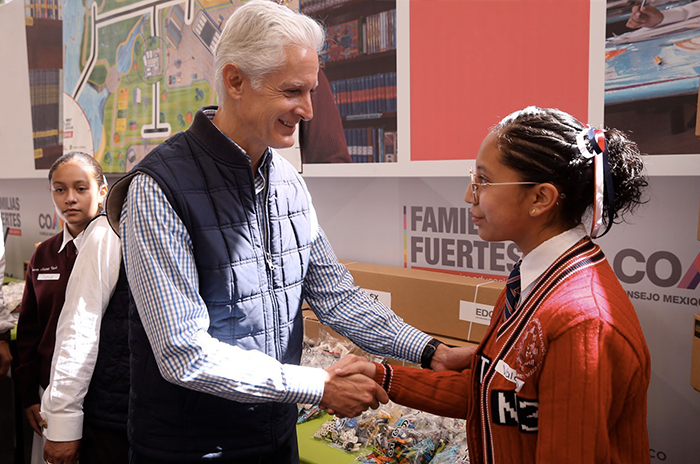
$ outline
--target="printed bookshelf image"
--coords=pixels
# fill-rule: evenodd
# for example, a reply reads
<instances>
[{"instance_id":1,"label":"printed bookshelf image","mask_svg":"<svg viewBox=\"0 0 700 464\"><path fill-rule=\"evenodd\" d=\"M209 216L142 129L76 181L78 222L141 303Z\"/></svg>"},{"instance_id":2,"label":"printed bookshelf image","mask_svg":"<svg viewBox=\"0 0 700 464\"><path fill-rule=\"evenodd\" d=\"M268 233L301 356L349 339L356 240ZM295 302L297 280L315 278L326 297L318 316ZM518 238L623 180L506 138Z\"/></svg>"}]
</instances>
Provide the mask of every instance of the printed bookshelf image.
<instances>
[{"instance_id":1,"label":"printed bookshelf image","mask_svg":"<svg viewBox=\"0 0 700 464\"><path fill-rule=\"evenodd\" d=\"M308 15L314 15L327 9L340 5L352 2L354 0L301 0L300 6L302 12Z\"/></svg>"},{"instance_id":2,"label":"printed bookshelf image","mask_svg":"<svg viewBox=\"0 0 700 464\"><path fill-rule=\"evenodd\" d=\"M396 73L392 72L335 81L331 81L331 88L341 116L350 118L354 116L377 115L396 112Z\"/></svg>"},{"instance_id":3,"label":"printed bookshelf image","mask_svg":"<svg viewBox=\"0 0 700 464\"><path fill-rule=\"evenodd\" d=\"M341 118L350 160L354 163L379 163L396 162L398 155L396 142L397 138L396 37L396 1L356 0L300 0L301 11L321 21L327 27L327 40L321 55L323 71L328 78L337 110Z\"/></svg>"},{"instance_id":4,"label":"printed bookshelf image","mask_svg":"<svg viewBox=\"0 0 700 464\"><path fill-rule=\"evenodd\" d=\"M363 55L383 52L396 49L396 31L394 26L396 19L396 9L388 11L384 11L376 14L335 25L328 27L327 38L324 49L321 53L322 59L326 62L338 61Z\"/></svg>"},{"instance_id":5,"label":"printed bookshelf image","mask_svg":"<svg viewBox=\"0 0 700 464\"><path fill-rule=\"evenodd\" d=\"M53 19L60 20L62 13L62 0L25 0L25 17L49 19Z\"/></svg>"},{"instance_id":6,"label":"printed bookshelf image","mask_svg":"<svg viewBox=\"0 0 700 464\"><path fill-rule=\"evenodd\" d=\"M397 144L397 135L395 131L391 132L385 132L383 128L362 128L358 129L344 129L345 135L348 146L348 150L353 163L365 163L396 162Z\"/></svg>"},{"instance_id":7,"label":"printed bookshelf image","mask_svg":"<svg viewBox=\"0 0 700 464\"><path fill-rule=\"evenodd\" d=\"M25 0L25 19L27 43L33 144L34 146L34 164L36 169L48 169L63 152L62 113L63 83L62 64L62 0Z\"/></svg>"}]
</instances>

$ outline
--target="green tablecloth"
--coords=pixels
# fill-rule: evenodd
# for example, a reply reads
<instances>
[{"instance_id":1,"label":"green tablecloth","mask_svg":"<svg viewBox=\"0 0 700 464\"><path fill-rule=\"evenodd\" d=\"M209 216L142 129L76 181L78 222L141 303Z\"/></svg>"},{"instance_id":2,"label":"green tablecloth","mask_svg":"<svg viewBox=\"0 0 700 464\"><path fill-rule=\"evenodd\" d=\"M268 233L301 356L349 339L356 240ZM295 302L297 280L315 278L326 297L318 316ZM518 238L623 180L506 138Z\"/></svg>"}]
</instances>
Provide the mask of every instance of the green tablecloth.
<instances>
[{"instance_id":1,"label":"green tablecloth","mask_svg":"<svg viewBox=\"0 0 700 464\"><path fill-rule=\"evenodd\" d=\"M357 464L356 460L358 453L351 454L331 446L326 441L314 439L313 436L318 429L330 416L326 415L319 418L297 425L297 431L299 446L300 464L348 464L352 463Z\"/></svg>"}]
</instances>

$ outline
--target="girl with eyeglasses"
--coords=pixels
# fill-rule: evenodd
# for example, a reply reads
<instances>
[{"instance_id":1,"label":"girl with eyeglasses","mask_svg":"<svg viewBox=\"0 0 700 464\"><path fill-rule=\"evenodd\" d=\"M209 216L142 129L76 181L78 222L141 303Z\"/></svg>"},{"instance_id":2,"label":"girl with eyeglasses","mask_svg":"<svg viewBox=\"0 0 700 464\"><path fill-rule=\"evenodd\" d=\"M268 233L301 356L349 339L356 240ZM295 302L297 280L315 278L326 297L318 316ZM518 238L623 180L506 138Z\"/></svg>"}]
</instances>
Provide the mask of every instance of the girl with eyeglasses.
<instances>
[{"instance_id":1,"label":"girl with eyeglasses","mask_svg":"<svg viewBox=\"0 0 700 464\"><path fill-rule=\"evenodd\" d=\"M488 332L475 351L471 367L461 372L441 372L370 363L360 359L340 372L363 372L384 386L393 401L444 416L467 418L467 436L471 463L646 463L650 461L647 427L647 391L650 379L650 356L635 310L600 248L593 241L643 202L642 193L647 184L638 146L617 129L600 130L586 126L560 110L529 107L507 116L487 134L480 148L465 197L480 237L487 241L513 241L523 252L495 306Z\"/></svg>"}]
</instances>

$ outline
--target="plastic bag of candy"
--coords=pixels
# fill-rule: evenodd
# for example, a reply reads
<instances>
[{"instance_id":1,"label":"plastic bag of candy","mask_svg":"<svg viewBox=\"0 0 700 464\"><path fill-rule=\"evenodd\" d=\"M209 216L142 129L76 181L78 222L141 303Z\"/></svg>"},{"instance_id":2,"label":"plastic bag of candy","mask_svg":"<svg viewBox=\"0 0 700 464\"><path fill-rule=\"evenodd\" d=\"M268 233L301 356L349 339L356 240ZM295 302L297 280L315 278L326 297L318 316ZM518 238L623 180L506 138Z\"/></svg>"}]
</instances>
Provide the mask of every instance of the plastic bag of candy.
<instances>
[{"instance_id":1,"label":"plastic bag of candy","mask_svg":"<svg viewBox=\"0 0 700 464\"><path fill-rule=\"evenodd\" d=\"M297 425L320 417L327 413L318 405L310 404L298 404L298 414Z\"/></svg>"},{"instance_id":2,"label":"plastic bag of candy","mask_svg":"<svg viewBox=\"0 0 700 464\"><path fill-rule=\"evenodd\" d=\"M466 435L462 434L462 438L458 439L452 441L436 453L431 462L431 464L469 464L470 462L467 446Z\"/></svg>"},{"instance_id":3,"label":"plastic bag of candy","mask_svg":"<svg viewBox=\"0 0 700 464\"><path fill-rule=\"evenodd\" d=\"M366 439L363 430L359 425L359 418L339 418L335 417L325 422L324 422L314 435L314 438L324 440L334 446L350 452L358 451L362 445L361 440Z\"/></svg>"},{"instance_id":4,"label":"plastic bag of candy","mask_svg":"<svg viewBox=\"0 0 700 464\"><path fill-rule=\"evenodd\" d=\"M374 435L368 451L358 458L358 462L369 463L410 464L421 464L430 462L436 452L445 445L444 434L436 424L440 422L439 417L407 408L403 408L401 417L390 424L380 428Z\"/></svg>"},{"instance_id":5,"label":"plastic bag of candy","mask_svg":"<svg viewBox=\"0 0 700 464\"><path fill-rule=\"evenodd\" d=\"M395 422L401 415L401 407L391 402L386 405L382 405L376 410L368 410L354 418L338 418L333 416L316 431L314 438L326 441L333 446L351 452L356 452L370 445L375 436L383 433L387 426Z\"/></svg>"}]
</instances>

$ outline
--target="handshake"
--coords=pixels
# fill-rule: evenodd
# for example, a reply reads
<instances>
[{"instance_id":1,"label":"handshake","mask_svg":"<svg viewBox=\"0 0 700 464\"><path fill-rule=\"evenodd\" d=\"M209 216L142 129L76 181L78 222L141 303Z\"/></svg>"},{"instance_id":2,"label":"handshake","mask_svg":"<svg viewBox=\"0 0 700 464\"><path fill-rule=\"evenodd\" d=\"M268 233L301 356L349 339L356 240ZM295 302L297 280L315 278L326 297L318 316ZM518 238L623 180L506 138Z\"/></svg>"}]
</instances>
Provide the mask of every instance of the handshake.
<instances>
[{"instance_id":1,"label":"handshake","mask_svg":"<svg viewBox=\"0 0 700 464\"><path fill-rule=\"evenodd\" d=\"M377 365L359 356L350 354L338 361L325 370L327 374L324 393L320 403L321 408L326 409L329 413L341 417L355 417L369 408L378 408L380 403L384 404L389 401L389 395L375 380ZM476 345L449 348L443 344L439 344L431 361L430 367L434 372L447 371L461 371L470 366L476 349Z\"/></svg>"},{"instance_id":2,"label":"handshake","mask_svg":"<svg viewBox=\"0 0 700 464\"><path fill-rule=\"evenodd\" d=\"M360 356L349 354L326 369L327 375L323 397L320 403L321 408L326 409L329 414L334 414L339 417L355 417L369 408L377 408L380 403L384 404L390 401L387 392L375 382L376 365Z\"/></svg>"}]
</instances>

